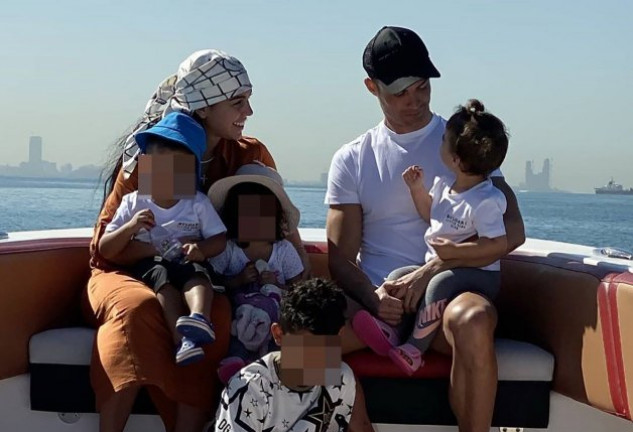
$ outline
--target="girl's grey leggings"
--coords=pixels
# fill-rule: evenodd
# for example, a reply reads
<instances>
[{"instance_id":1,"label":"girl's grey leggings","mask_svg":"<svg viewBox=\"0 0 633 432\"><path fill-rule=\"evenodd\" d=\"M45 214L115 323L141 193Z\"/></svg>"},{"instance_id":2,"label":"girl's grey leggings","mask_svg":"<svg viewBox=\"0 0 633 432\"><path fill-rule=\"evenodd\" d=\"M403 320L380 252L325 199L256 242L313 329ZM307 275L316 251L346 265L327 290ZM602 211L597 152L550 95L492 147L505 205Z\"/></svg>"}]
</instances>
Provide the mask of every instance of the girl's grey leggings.
<instances>
[{"instance_id":1,"label":"girl's grey leggings","mask_svg":"<svg viewBox=\"0 0 633 432\"><path fill-rule=\"evenodd\" d=\"M451 270L447 270L434 276L430 281L420 304L415 320L412 333L407 341L423 353L427 350L442 323L442 315L447 304L461 293L472 292L480 294L493 301L500 289L500 272L484 270L477 268L456 268ZM386 280L395 280L419 268L419 266L407 266L395 270L390 273Z\"/></svg>"}]
</instances>

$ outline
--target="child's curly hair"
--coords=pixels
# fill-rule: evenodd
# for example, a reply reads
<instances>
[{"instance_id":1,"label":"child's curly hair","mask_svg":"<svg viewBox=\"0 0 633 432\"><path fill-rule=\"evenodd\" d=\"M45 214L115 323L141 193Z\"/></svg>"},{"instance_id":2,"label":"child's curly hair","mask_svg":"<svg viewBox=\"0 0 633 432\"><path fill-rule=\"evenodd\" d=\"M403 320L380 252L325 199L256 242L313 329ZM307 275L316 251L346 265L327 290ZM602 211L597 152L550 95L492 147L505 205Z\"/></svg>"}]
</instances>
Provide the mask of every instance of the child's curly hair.
<instances>
[{"instance_id":1,"label":"child's curly hair","mask_svg":"<svg viewBox=\"0 0 633 432\"><path fill-rule=\"evenodd\" d=\"M447 122L445 135L449 142L449 150L459 158L461 162L460 169L469 174L487 176L495 170L500 167L507 153L509 137L504 124L500 119L485 110L484 106L479 100L471 99L464 106L460 106Z\"/></svg>"},{"instance_id":2,"label":"child's curly hair","mask_svg":"<svg viewBox=\"0 0 633 432\"><path fill-rule=\"evenodd\" d=\"M345 323L345 313L347 302L342 290L332 281L318 278L314 278L306 281L299 282L285 292L282 298L280 309L280 323L283 333L294 333L306 330L315 335L337 335Z\"/></svg>"}]
</instances>

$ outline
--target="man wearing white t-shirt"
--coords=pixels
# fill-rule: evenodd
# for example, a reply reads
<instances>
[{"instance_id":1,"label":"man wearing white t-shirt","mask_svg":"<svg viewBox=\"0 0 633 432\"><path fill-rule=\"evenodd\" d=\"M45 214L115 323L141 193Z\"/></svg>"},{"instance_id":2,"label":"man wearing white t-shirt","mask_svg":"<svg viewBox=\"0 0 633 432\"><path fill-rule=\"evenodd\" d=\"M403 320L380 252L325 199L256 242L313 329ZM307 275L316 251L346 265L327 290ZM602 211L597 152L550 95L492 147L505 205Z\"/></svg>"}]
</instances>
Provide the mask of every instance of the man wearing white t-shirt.
<instances>
[{"instance_id":1,"label":"man wearing white t-shirt","mask_svg":"<svg viewBox=\"0 0 633 432\"><path fill-rule=\"evenodd\" d=\"M401 174L410 165L419 165L424 171L425 186L429 190L435 177L455 177L441 160L440 149L446 121L430 111L430 79L441 76L431 61L424 43L412 30L395 27L383 27L368 44L364 53L363 64L368 76L365 80L366 87L378 100L384 115L384 121L342 148L334 155L329 173L326 202L330 207L327 220L329 266L332 276L353 300L350 313L362 307L389 325L398 325L409 315L415 313L429 279L440 271L457 267L478 267L490 261L491 256L475 260L455 260L445 261L435 258L417 270L395 281L385 282L386 276L396 268L424 263L427 248L423 237L428 225L419 217ZM461 430L478 431L489 430L493 410L497 376L493 337L496 320L495 308L485 297L465 292L457 297L446 307L443 318L443 329L433 341L432 349L454 356L450 400ZM493 184L506 196L507 208L504 217L509 252L523 243L525 238L523 223L514 193L497 171L492 178ZM344 353L364 347L347 325L342 334ZM404 287L408 289L402 299L391 296Z\"/></svg>"}]
</instances>

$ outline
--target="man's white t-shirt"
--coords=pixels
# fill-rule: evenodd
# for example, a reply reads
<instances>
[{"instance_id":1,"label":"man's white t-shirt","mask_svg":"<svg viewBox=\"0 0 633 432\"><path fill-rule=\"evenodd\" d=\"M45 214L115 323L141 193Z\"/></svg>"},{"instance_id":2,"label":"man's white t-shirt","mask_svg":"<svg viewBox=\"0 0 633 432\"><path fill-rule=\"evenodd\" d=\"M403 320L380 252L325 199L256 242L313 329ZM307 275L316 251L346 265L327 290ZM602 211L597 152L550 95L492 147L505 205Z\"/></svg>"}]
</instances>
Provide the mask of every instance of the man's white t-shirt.
<instances>
[{"instance_id":1,"label":"man's white t-shirt","mask_svg":"<svg viewBox=\"0 0 633 432\"><path fill-rule=\"evenodd\" d=\"M454 180L454 175L442 161L440 151L446 120L434 113L431 120L423 129L405 134L398 134L390 130L383 122L338 150L333 157L328 178L328 186L325 203L329 205L344 204L361 204L363 215L362 238L358 261L360 267L374 285L381 285L390 272L403 266L424 264L427 250L424 235L429 225L417 213L408 188L402 178L403 171L411 165L419 165L424 171L424 183L428 191L431 187L435 177L442 176ZM501 172L494 172L495 176L500 176Z\"/></svg>"},{"instance_id":2,"label":"man's white t-shirt","mask_svg":"<svg viewBox=\"0 0 633 432\"><path fill-rule=\"evenodd\" d=\"M294 246L286 239L274 243L271 254L267 262L269 267L269 271L277 272L278 284L285 285L287 280L291 279L303 272L304 268L300 257ZM234 276L240 273L251 260L246 255L243 250L233 240L227 242L227 248L220 254L210 259L209 262L212 266L215 272L227 276Z\"/></svg>"},{"instance_id":3,"label":"man's white t-shirt","mask_svg":"<svg viewBox=\"0 0 633 432\"><path fill-rule=\"evenodd\" d=\"M215 422L215 432L345 432L350 420L356 392L355 379L351 369L346 363L341 362L341 385L315 386L305 391L294 391L283 385L275 369L273 359L278 353L272 352L244 368L230 380L228 386L223 391Z\"/></svg>"},{"instance_id":4,"label":"man's white t-shirt","mask_svg":"<svg viewBox=\"0 0 633 432\"><path fill-rule=\"evenodd\" d=\"M433 186L429 192L433 196L430 214L430 226L424 237L428 249L425 259L426 263L436 256L436 252L428 242L433 239L444 238L459 243L476 234L480 237L495 238L506 234L503 218L507 205L505 195L492 184L492 180L488 179L461 193L451 193L452 180L436 176ZM481 268L485 270L500 271L500 261Z\"/></svg>"},{"instance_id":5,"label":"man's white t-shirt","mask_svg":"<svg viewBox=\"0 0 633 432\"><path fill-rule=\"evenodd\" d=\"M150 196L139 195L137 190L124 196L112 220L106 227L105 232L113 232L130 220L135 214L147 208L153 212L156 225L160 225L168 231L170 235L176 238L191 237L201 240L211 237L226 231L225 226L207 196L199 191L192 199L180 199L173 207L166 209L161 207L154 203ZM133 238L151 244L150 233L145 229L141 229Z\"/></svg>"}]
</instances>

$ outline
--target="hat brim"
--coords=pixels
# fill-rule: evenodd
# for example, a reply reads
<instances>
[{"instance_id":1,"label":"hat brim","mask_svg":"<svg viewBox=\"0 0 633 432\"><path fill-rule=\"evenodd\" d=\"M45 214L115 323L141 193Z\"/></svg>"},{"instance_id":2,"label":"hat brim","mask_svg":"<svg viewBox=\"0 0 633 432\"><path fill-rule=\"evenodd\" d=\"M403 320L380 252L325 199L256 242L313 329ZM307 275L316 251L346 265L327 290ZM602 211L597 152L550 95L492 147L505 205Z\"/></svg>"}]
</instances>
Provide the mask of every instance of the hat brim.
<instances>
[{"instance_id":1,"label":"hat brim","mask_svg":"<svg viewBox=\"0 0 633 432\"><path fill-rule=\"evenodd\" d=\"M383 82L379 80L386 91L391 94L396 94L402 92L415 83L419 81L424 80L431 78L439 77L439 71L437 74L429 77L423 76L410 76L398 78L388 85Z\"/></svg>"},{"instance_id":2,"label":"hat brim","mask_svg":"<svg viewBox=\"0 0 633 432\"><path fill-rule=\"evenodd\" d=\"M280 203L287 222L289 231L292 232L298 227L300 219L300 212L292 203L289 198L282 185L267 176L242 174L228 177L219 180L212 185L207 194L217 212L220 213L224 206L229 190L236 185L244 183L255 183L263 185L270 190L276 196Z\"/></svg>"}]
</instances>

